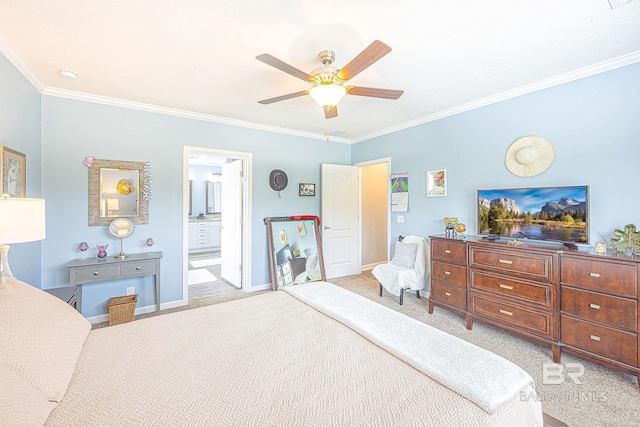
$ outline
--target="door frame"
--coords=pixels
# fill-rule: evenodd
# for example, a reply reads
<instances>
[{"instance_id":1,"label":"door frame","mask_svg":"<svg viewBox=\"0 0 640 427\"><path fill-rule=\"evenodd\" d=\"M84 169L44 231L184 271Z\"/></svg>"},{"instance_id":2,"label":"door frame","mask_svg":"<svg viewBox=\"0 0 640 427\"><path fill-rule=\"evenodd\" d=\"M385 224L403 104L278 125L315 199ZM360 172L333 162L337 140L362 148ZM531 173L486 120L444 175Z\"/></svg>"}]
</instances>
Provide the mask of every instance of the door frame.
<instances>
[{"instance_id":1,"label":"door frame","mask_svg":"<svg viewBox=\"0 0 640 427\"><path fill-rule=\"evenodd\" d=\"M251 153L191 146L183 146L183 165L182 196L183 206L182 243L183 263L182 267L183 279L183 296L182 300L184 305L188 305L188 236L189 190L189 153L200 153L214 156L238 159L243 161L242 202L242 288L243 292L252 292L252 279L251 275L252 233L252 162L253 154Z\"/></svg>"},{"instance_id":2,"label":"door frame","mask_svg":"<svg viewBox=\"0 0 640 427\"><path fill-rule=\"evenodd\" d=\"M387 220L387 243L386 247L387 257L387 262L390 258L391 227L392 216L391 213L391 193L389 190L389 182L387 182L386 192L387 190L387 205L386 207L388 211ZM383 157L385 158L374 159L372 160L354 163L354 166L360 167L378 164L386 163L388 172L390 175L391 167L391 157ZM362 225L363 227L362 218L363 218L362 211L362 199L364 196L362 190L362 179L360 179L360 201L359 224L360 229L359 232L360 240L359 244L360 250L360 256L362 257L363 248L362 247Z\"/></svg>"}]
</instances>

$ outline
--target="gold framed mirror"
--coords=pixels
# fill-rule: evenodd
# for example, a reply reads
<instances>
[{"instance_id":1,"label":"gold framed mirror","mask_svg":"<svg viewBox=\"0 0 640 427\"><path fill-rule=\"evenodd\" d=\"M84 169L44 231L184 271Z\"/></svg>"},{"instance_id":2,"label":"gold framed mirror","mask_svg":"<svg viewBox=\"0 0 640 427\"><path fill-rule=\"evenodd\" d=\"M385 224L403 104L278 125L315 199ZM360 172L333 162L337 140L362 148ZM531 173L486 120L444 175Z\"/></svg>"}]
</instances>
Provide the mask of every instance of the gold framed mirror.
<instances>
[{"instance_id":1,"label":"gold framed mirror","mask_svg":"<svg viewBox=\"0 0 640 427\"><path fill-rule=\"evenodd\" d=\"M302 216L265 218L269 248L269 252L272 286L275 291L280 287L289 286L314 281L324 281L326 277L325 273L318 217Z\"/></svg>"},{"instance_id":2,"label":"gold framed mirror","mask_svg":"<svg viewBox=\"0 0 640 427\"><path fill-rule=\"evenodd\" d=\"M145 184L144 162L95 159L89 170L88 201L88 212L89 226L97 226L108 225L116 218L126 218L134 224L147 224L149 215L148 200L143 197L141 189Z\"/></svg>"}]
</instances>

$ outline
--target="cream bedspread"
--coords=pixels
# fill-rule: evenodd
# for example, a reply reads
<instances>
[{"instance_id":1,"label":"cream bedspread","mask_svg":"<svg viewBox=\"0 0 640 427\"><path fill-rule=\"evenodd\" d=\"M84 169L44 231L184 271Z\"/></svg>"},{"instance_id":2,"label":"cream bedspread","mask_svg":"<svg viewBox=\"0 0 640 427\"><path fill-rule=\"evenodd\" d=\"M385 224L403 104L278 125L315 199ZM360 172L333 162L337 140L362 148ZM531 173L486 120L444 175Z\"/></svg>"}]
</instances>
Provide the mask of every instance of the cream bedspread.
<instances>
[{"instance_id":1,"label":"cream bedspread","mask_svg":"<svg viewBox=\"0 0 640 427\"><path fill-rule=\"evenodd\" d=\"M509 426L542 425L542 414L539 401L515 399L491 414L400 360L345 326L283 292L279 291L244 299L91 331L86 341L67 392L47 421L46 426L131 425L151 425L155 426L196 425L235 426L332 425L348 426L367 425L446 425ZM529 385L524 391L526 396L533 392Z\"/></svg>"}]
</instances>

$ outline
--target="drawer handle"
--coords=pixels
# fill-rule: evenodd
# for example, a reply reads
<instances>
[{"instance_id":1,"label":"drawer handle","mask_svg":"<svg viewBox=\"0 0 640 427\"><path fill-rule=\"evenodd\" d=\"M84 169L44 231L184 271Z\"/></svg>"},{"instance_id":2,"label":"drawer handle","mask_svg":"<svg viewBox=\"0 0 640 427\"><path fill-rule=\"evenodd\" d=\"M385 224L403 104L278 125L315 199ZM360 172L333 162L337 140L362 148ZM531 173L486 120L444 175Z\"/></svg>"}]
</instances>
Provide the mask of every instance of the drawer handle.
<instances>
[{"instance_id":1,"label":"drawer handle","mask_svg":"<svg viewBox=\"0 0 640 427\"><path fill-rule=\"evenodd\" d=\"M513 316L513 312L508 311L506 310L500 309L499 312L506 315Z\"/></svg>"},{"instance_id":2,"label":"drawer handle","mask_svg":"<svg viewBox=\"0 0 640 427\"><path fill-rule=\"evenodd\" d=\"M92 274L95 276L99 275L99 271L98 273L97 271Z\"/></svg>"},{"instance_id":3,"label":"drawer handle","mask_svg":"<svg viewBox=\"0 0 640 427\"><path fill-rule=\"evenodd\" d=\"M449 297L450 296L452 295L448 292L445 292L445 296Z\"/></svg>"},{"instance_id":4,"label":"drawer handle","mask_svg":"<svg viewBox=\"0 0 640 427\"><path fill-rule=\"evenodd\" d=\"M142 267L138 266L137 265L136 270L141 270L141 268Z\"/></svg>"},{"instance_id":5,"label":"drawer handle","mask_svg":"<svg viewBox=\"0 0 640 427\"><path fill-rule=\"evenodd\" d=\"M599 336L591 335L590 334L590 338L595 341L600 341L600 337Z\"/></svg>"},{"instance_id":6,"label":"drawer handle","mask_svg":"<svg viewBox=\"0 0 640 427\"><path fill-rule=\"evenodd\" d=\"M506 285L502 284L499 284L499 287L503 289L512 290L513 290L513 286Z\"/></svg>"},{"instance_id":7,"label":"drawer handle","mask_svg":"<svg viewBox=\"0 0 640 427\"><path fill-rule=\"evenodd\" d=\"M600 276L600 274L598 273L591 272L590 275L592 277L599 278Z\"/></svg>"},{"instance_id":8,"label":"drawer handle","mask_svg":"<svg viewBox=\"0 0 640 427\"><path fill-rule=\"evenodd\" d=\"M590 307L591 308L598 310L600 309L600 305L595 304L592 303L589 305Z\"/></svg>"},{"instance_id":9,"label":"drawer handle","mask_svg":"<svg viewBox=\"0 0 640 427\"><path fill-rule=\"evenodd\" d=\"M452 253L451 252L451 250L445 250L444 252L448 254Z\"/></svg>"},{"instance_id":10,"label":"drawer handle","mask_svg":"<svg viewBox=\"0 0 640 427\"><path fill-rule=\"evenodd\" d=\"M448 271L445 271L444 273L445 275L449 275L452 273Z\"/></svg>"},{"instance_id":11,"label":"drawer handle","mask_svg":"<svg viewBox=\"0 0 640 427\"><path fill-rule=\"evenodd\" d=\"M508 264L509 264L509 265L513 263L511 260L507 260L499 259L499 263Z\"/></svg>"}]
</instances>

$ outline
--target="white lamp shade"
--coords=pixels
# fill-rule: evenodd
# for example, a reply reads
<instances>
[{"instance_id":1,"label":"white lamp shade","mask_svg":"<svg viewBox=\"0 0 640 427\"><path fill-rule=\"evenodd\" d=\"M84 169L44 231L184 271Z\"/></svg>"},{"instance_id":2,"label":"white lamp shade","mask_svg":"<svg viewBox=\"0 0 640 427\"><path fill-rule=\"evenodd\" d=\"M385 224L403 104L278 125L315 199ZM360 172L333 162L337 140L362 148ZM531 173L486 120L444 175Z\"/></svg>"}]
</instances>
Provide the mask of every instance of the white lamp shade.
<instances>
[{"instance_id":1,"label":"white lamp shade","mask_svg":"<svg viewBox=\"0 0 640 427\"><path fill-rule=\"evenodd\" d=\"M333 107L337 105L341 99L345 96L346 92L345 88L341 86L333 84L323 84L315 87L310 90L309 94L316 102L319 106L323 107L328 106Z\"/></svg>"},{"instance_id":2,"label":"white lamp shade","mask_svg":"<svg viewBox=\"0 0 640 427\"><path fill-rule=\"evenodd\" d=\"M45 200L33 198L10 198L2 197L0 200L0 244L8 244L35 241L44 239L46 237L45 224Z\"/></svg>"}]
</instances>

